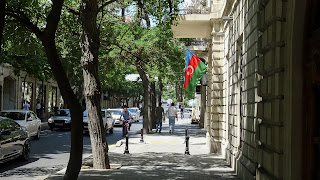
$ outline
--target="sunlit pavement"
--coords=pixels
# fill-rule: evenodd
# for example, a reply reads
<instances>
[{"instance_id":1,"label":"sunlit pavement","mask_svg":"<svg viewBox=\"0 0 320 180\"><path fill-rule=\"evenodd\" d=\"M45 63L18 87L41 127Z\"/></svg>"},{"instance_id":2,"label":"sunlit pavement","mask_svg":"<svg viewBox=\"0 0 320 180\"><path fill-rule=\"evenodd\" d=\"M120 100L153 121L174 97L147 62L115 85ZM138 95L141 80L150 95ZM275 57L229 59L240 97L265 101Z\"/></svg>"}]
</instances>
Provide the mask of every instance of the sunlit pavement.
<instances>
[{"instance_id":1,"label":"sunlit pavement","mask_svg":"<svg viewBox=\"0 0 320 180\"><path fill-rule=\"evenodd\" d=\"M41 179L41 177L45 177L50 174L57 172L66 167L69 159L70 145L70 130L66 129L61 130L57 129L54 131L46 130L42 130L40 139L38 140L31 139L31 151L30 160L23 162L18 160L18 159L7 162L0 165L0 180L10 180L21 179L25 180L32 179ZM114 127L114 134L107 134L107 141L109 145L115 144L119 140L122 138L122 127ZM92 154L91 149L91 144L89 135L84 135L84 150L83 157L85 158ZM142 126L142 121L135 123L134 122L131 128L131 134L140 130Z\"/></svg>"},{"instance_id":2,"label":"sunlit pavement","mask_svg":"<svg viewBox=\"0 0 320 180\"><path fill-rule=\"evenodd\" d=\"M163 179L237 179L235 173L221 156L208 154L205 135L206 135L206 131L199 128L197 124L193 125L190 124L191 120L186 118L182 120L180 118L176 123L176 128L174 134L169 134L168 123L168 119L163 125L163 129L161 134L153 132L153 133L144 136L144 142L140 143L140 134L131 133L129 140L129 154L123 154L125 149L125 141L122 140L122 146L112 146L109 151L110 163L113 164L121 165L121 169L101 170L86 169L81 171L78 179ZM185 129L188 128L188 134L190 137L190 146L189 150L191 155L185 155ZM62 178L64 171L51 175L48 179L53 180ZM92 164L92 156L84 159L84 164ZM121 143L116 143L120 145Z\"/></svg>"}]
</instances>

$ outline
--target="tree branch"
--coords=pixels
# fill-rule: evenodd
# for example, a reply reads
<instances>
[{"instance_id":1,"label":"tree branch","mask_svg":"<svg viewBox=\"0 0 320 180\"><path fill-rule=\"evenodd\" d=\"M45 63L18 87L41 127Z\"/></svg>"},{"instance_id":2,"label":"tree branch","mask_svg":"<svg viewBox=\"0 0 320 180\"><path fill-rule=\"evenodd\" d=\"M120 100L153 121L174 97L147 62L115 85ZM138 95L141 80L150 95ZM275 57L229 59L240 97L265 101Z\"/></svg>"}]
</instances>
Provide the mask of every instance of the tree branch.
<instances>
[{"instance_id":1,"label":"tree branch","mask_svg":"<svg viewBox=\"0 0 320 180\"><path fill-rule=\"evenodd\" d=\"M101 5L101 8L100 6L98 10L99 12L102 11L103 8L108 5L112 3L118 1L116 0L110 0Z\"/></svg>"},{"instance_id":2,"label":"tree branch","mask_svg":"<svg viewBox=\"0 0 320 180\"><path fill-rule=\"evenodd\" d=\"M27 27L31 32L36 33L34 34L38 37L40 37L43 32L34 24L31 22L30 18L26 17L28 16L23 13L23 12L19 10L20 11L15 11L7 9L6 14L8 16L13 18L19 22Z\"/></svg>"},{"instance_id":3,"label":"tree branch","mask_svg":"<svg viewBox=\"0 0 320 180\"><path fill-rule=\"evenodd\" d=\"M170 11L169 14L173 13L172 12L173 7L172 4L171 0L167 0L169 7Z\"/></svg>"},{"instance_id":4,"label":"tree branch","mask_svg":"<svg viewBox=\"0 0 320 180\"><path fill-rule=\"evenodd\" d=\"M47 24L45 30L44 29L45 34L50 36L55 37L56 30L59 22L60 21L60 17L62 8L64 1L65 0L52 0L53 4L52 3L52 8L49 14L48 15L47 20Z\"/></svg>"},{"instance_id":5,"label":"tree branch","mask_svg":"<svg viewBox=\"0 0 320 180\"><path fill-rule=\"evenodd\" d=\"M67 10L71 13L78 16L80 15L80 12L75 10L72 8L66 5L64 5Z\"/></svg>"}]
</instances>

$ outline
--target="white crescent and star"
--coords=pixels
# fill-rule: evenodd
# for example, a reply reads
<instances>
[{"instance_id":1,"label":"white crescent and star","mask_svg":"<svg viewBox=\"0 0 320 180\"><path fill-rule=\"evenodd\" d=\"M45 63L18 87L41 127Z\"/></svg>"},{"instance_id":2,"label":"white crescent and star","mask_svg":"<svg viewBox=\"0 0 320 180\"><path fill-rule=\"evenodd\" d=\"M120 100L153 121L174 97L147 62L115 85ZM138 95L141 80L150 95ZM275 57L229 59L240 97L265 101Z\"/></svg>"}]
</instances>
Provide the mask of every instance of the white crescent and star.
<instances>
[{"instance_id":1,"label":"white crescent and star","mask_svg":"<svg viewBox=\"0 0 320 180\"><path fill-rule=\"evenodd\" d=\"M194 73L194 69L193 66L189 65L190 66L187 66L186 70L187 72L188 77L189 76L193 74ZM187 69L191 69L191 73L189 70Z\"/></svg>"}]
</instances>

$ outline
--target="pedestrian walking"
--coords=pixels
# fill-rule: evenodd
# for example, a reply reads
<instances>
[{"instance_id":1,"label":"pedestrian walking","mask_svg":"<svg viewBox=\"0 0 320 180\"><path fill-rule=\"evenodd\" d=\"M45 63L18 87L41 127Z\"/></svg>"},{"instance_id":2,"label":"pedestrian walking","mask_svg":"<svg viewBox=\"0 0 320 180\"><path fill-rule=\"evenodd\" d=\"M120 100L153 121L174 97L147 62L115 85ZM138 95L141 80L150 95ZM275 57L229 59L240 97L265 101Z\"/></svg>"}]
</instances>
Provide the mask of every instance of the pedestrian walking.
<instances>
[{"instance_id":1,"label":"pedestrian walking","mask_svg":"<svg viewBox=\"0 0 320 180\"><path fill-rule=\"evenodd\" d=\"M159 101L159 105L156 109L156 134L158 131L158 126L159 128L159 133L161 133L162 127L162 118L164 122L165 121L164 110L162 106L161 107L162 103L160 102Z\"/></svg>"},{"instance_id":2,"label":"pedestrian walking","mask_svg":"<svg viewBox=\"0 0 320 180\"><path fill-rule=\"evenodd\" d=\"M126 128L126 124L131 123L132 119L132 117L129 111L128 111L126 106L125 105L123 110L125 110L121 113L120 118L120 122L122 119L121 119L123 116L122 130L122 131L123 136L124 138L127 133ZM127 129L130 130L130 127Z\"/></svg>"},{"instance_id":3,"label":"pedestrian walking","mask_svg":"<svg viewBox=\"0 0 320 180\"><path fill-rule=\"evenodd\" d=\"M181 115L181 119L185 118L184 117L183 112L184 109L182 104L180 109Z\"/></svg>"},{"instance_id":4,"label":"pedestrian walking","mask_svg":"<svg viewBox=\"0 0 320 180\"><path fill-rule=\"evenodd\" d=\"M178 110L174 107L174 103L171 103L171 105L168 110L169 120L169 124L170 132L169 130L170 134L174 133L175 119L176 118L178 122L177 111Z\"/></svg>"},{"instance_id":5,"label":"pedestrian walking","mask_svg":"<svg viewBox=\"0 0 320 180\"><path fill-rule=\"evenodd\" d=\"M39 100L38 99L36 106L36 111L37 117L39 117L40 119L41 111L41 105Z\"/></svg>"},{"instance_id":6,"label":"pedestrian walking","mask_svg":"<svg viewBox=\"0 0 320 180\"><path fill-rule=\"evenodd\" d=\"M30 108L30 106L28 102L26 100L23 106L24 111L25 110L29 110Z\"/></svg>"}]
</instances>

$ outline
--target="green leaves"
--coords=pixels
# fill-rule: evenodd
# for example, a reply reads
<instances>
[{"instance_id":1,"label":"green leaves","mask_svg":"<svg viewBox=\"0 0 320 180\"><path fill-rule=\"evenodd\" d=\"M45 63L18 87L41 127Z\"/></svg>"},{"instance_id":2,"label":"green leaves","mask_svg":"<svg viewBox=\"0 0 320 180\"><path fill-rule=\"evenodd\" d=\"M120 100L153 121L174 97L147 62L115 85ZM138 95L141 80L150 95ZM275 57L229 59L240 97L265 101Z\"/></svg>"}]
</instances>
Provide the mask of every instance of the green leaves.
<instances>
[{"instance_id":1,"label":"green leaves","mask_svg":"<svg viewBox=\"0 0 320 180\"><path fill-rule=\"evenodd\" d=\"M168 85L175 85L177 80L181 81L183 79L184 59L184 43L179 40L173 38L170 26L176 16L177 8L180 1L172 0L147 0L142 2L142 6L138 7L138 0L122 0L107 6L98 14L100 33L99 72L103 90L113 91L113 93L122 93L123 86L126 74L137 73L134 62L139 58L151 81L155 81L157 77L162 77L163 82ZM19 70L26 71L36 77L44 80L52 77L42 45L38 39L29 30L15 22L11 17L7 16L3 42L3 47L5 56L1 57L0 61L9 63ZM79 16L80 0L65 0L56 36L56 44L64 67L72 85L81 87L83 83L82 71L80 62L81 54L81 50L79 45L82 28L79 22ZM18 0L8 2L8 9L13 12L21 12L30 18L33 23L42 30L46 24L46 18L53 2L45 0ZM122 22L121 9L126 8L125 16L131 17L132 21L126 22ZM147 28L146 23L147 16L151 22L151 26ZM137 16L139 8L142 10L142 17ZM137 84L130 86L134 89L138 89Z\"/></svg>"}]
</instances>

